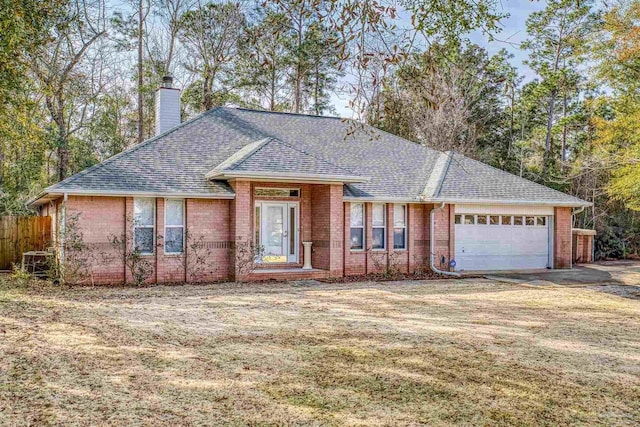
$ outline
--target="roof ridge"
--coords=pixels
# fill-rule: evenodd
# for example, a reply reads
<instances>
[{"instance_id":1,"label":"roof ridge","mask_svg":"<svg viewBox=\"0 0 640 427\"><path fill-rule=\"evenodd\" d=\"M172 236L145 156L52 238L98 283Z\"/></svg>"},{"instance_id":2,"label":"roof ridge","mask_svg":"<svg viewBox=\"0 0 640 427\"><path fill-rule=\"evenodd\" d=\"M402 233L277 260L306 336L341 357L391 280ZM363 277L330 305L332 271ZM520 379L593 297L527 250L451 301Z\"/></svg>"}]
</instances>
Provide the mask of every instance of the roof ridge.
<instances>
[{"instance_id":1,"label":"roof ridge","mask_svg":"<svg viewBox=\"0 0 640 427\"><path fill-rule=\"evenodd\" d=\"M244 111L261 113L274 114L296 116L313 118L324 119L333 119L344 120L347 119L342 117L336 116L329 116L319 115L300 113L290 112L274 111L241 107L223 107L221 108L240 110ZM351 120L350 118L346 120Z\"/></svg>"},{"instance_id":2,"label":"roof ridge","mask_svg":"<svg viewBox=\"0 0 640 427\"><path fill-rule=\"evenodd\" d=\"M451 150L444 152L440 152L437 160L431 169L431 173L424 188L422 195L428 198L434 198L438 196L442 188L443 183L449 169L453 155Z\"/></svg>"},{"instance_id":3,"label":"roof ridge","mask_svg":"<svg viewBox=\"0 0 640 427\"><path fill-rule=\"evenodd\" d=\"M222 162L213 168L210 172L217 171L226 170L237 167L262 148L274 139L273 137L266 137L261 139L251 142L243 146L228 157ZM238 155L237 159L233 158Z\"/></svg>"},{"instance_id":4,"label":"roof ridge","mask_svg":"<svg viewBox=\"0 0 640 427\"><path fill-rule=\"evenodd\" d=\"M215 107L215 108L205 111L190 119L181 123L174 127L160 134L154 136L144 141L114 155L65 179L45 188L43 191L48 192L61 185L68 184L89 173L99 169L111 163L115 160L126 155L136 152L139 149L150 144L167 135L210 114L215 111L219 110L222 107Z\"/></svg>"}]
</instances>

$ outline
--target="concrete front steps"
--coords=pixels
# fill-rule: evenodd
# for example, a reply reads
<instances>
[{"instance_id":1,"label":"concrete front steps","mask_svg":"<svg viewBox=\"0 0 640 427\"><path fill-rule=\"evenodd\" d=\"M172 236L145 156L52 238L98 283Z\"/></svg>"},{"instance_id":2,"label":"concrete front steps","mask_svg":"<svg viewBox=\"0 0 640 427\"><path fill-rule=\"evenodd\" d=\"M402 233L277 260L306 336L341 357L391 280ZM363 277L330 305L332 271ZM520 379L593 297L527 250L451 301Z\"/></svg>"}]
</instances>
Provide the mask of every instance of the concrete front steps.
<instances>
[{"instance_id":1,"label":"concrete front steps","mask_svg":"<svg viewBox=\"0 0 640 427\"><path fill-rule=\"evenodd\" d=\"M247 281L269 281L267 280L284 281L312 279L321 279L329 277L329 271L315 268L309 270L305 270L301 268L275 268L269 269L263 268L259 268L253 270L247 277Z\"/></svg>"}]
</instances>

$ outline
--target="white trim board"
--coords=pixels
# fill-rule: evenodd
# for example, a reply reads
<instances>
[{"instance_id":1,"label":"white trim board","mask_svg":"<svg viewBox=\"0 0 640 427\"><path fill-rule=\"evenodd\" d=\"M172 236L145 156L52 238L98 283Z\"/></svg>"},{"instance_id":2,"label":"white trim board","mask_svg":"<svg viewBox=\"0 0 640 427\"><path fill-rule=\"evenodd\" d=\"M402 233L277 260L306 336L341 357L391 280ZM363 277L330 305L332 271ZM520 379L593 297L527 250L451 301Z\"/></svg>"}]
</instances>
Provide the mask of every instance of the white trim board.
<instances>
[{"instance_id":1,"label":"white trim board","mask_svg":"<svg viewBox=\"0 0 640 427\"><path fill-rule=\"evenodd\" d=\"M518 215L535 215L554 216L554 206L538 206L508 205L486 204L455 204L455 214L495 214Z\"/></svg>"}]
</instances>

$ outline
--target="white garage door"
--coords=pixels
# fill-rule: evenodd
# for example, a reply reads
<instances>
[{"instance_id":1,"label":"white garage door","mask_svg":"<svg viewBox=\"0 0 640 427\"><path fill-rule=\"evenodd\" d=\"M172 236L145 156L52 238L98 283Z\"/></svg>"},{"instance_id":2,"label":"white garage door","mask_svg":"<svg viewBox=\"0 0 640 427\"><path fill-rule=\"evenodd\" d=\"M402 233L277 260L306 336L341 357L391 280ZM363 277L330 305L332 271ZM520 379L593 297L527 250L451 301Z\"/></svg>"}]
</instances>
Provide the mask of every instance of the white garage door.
<instances>
[{"instance_id":1,"label":"white garage door","mask_svg":"<svg viewBox=\"0 0 640 427\"><path fill-rule=\"evenodd\" d=\"M549 217L540 215L455 214L455 252L456 270L470 271L477 270L506 270L547 268L549 260Z\"/></svg>"}]
</instances>

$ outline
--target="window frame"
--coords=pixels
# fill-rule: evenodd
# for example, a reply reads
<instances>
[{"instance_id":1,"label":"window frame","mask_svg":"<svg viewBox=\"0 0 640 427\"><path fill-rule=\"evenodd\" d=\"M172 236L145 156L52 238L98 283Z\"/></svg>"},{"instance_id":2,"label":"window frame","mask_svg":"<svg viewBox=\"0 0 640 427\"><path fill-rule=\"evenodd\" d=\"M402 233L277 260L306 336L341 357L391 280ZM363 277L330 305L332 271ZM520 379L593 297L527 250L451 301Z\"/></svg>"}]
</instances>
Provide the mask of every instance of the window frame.
<instances>
[{"instance_id":1,"label":"window frame","mask_svg":"<svg viewBox=\"0 0 640 427\"><path fill-rule=\"evenodd\" d=\"M394 204L393 231L394 236L393 243L393 251L406 251L408 248L408 231L407 233L408 205L406 204ZM395 233L396 229L401 229L404 231L403 248L396 248L395 241ZM403 226L399 227L396 226L396 207L403 207L404 216L403 221Z\"/></svg>"},{"instance_id":2,"label":"window frame","mask_svg":"<svg viewBox=\"0 0 640 427\"><path fill-rule=\"evenodd\" d=\"M140 251L140 255L148 256L149 255L155 255L156 239L157 206L156 198L148 197L135 197L133 203L133 208L134 212L133 221L133 249L136 250L136 230L140 228L148 229L148 228L152 229L152 252L146 252ZM152 210L152 225L136 225L135 216L135 208L137 200L151 200Z\"/></svg>"},{"instance_id":3,"label":"window frame","mask_svg":"<svg viewBox=\"0 0 640 427\"><path fill-rule=\"evenodd\" d=\"M364 252L366 248L366 213L365 204L361 202L355 202L350 204L350 232L349 236L350 244L350 251L357 252ZM360 229L362 234L362 248L353 248L351 241L351 233L352 229ZM362 213L362 226L352 226L352 217L351 213L354 206L360 206Z\"/></svg>"},{"instance_id":4,"label":"window frame","mask_svg":"<svg viewBox=\"0 0 640 427\"><path fill-rule=\"evenodd\" d=\"M371 249L375 251L385 251L387 248L387 235L386 237L387 229L387 205L384 203L372 203L372 211L371 215L372 219L372 245ZM374 247L374 237L373 230L382 228L383 232L383 243L382 247ZM374 220L375 222L374 214L376 206L382 207L382 225L375 225Z\"/></svg>"},{"instance_id":5,"label":"window frame","mask_svg":"<svg viewBox=\"0 0 640 427\"><path fill-rule=\"evenodd\" d=\"M165 236L164 253L166 255L184 255L185 251L186 240L185 225L186 219L185 210L186 212L185 200L178 198L165 198L164 213L164 232ZM168 252L166 248L166 237L168 228L182 228L182 247L180 252ZM167 211L168 201L182 201L182 225L167 225Z\"/></svg>"},{"instance_id":6,"label":"window frame","mask_svg":"<svg viewBox=\"0 0 640 427\"><path fill-rule=\"evenodd\" d=\"M260 186L254 188L253 193L254 197L259 198L272 198L293 199L297 199L301 198L301 187L258 187ZM258 194L261 190L272 191L288 191L289 193L293 191L297 191L297 196L285 195L262 195Z\"/></svg>"}]
</instances>

